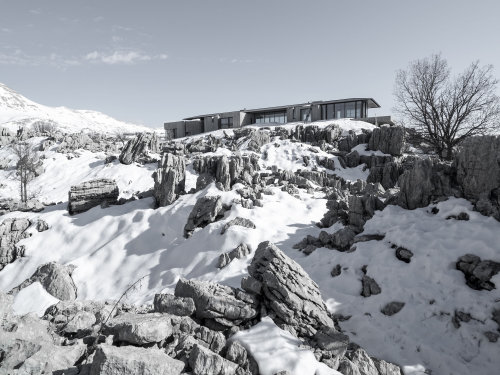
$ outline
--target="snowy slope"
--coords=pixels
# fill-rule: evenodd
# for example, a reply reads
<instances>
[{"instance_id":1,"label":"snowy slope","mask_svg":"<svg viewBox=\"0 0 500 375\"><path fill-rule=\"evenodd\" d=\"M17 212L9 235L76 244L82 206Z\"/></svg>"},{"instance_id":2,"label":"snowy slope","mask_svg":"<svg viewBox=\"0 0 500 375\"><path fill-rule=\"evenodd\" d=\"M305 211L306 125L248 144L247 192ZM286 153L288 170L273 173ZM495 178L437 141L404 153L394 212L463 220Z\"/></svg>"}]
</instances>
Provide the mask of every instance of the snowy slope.
<instances>
[{"instance_id":1,"label":"snowy slope","mask_svg":"<svg viewBox=\"0 0 500 375\"><path fill-rule=\"evenodd\" d=\"M41 122L52 124L56 128L66 133L77 133L82 131L115 134L124 132L128 133L148 131L154 130L144 126L119 121L102 113L88 110L74 110L63 107L59 107L53 108L36 103L30 100L4 85L0 82L0 127L5 127L15 132L20 127L32 127L34 123Z\"/></svg>"},{"instance_id":2,"label":"snowy slope","mask_svg":"<svg viewBox=\"0 0 500 375\"><path fill-rule=\"evenodd\" d=\"M32 229L34 235L20 242L26 249L26 256L0 270L0 290L8 291L30 276L40 264L55 261L76 266L73 277L78 288L78 300L118 298L127 287L142 276L147 275L140 288L126 297L131 304L151 302L155 293L162 291L172 292L180 277L208 280L238 287L253 256L233 261L220 271L216 266L219 255L234 248L243 242L255 250L260 242L269 240L302 266L318 285L330 312L352 317L340 323L345 332L372 355L401 364L407 374L433 373L442 375L471 374L487 375L499 372L498 343L489 342L484 335L484 331L495 331L496 327L489 316L492 307L500 307L500 291L475 291L466 286L463 275L453 266L459 256L472 252L484 259L499 261L498 246L500 223L473 211L469 201L452 198L438 204L439 214L430 214L432 206L410 211L392 205L377 213L365 225L364 234L385 234L384 240L358 243L356 251L349 253L320 248L308 256L292 247L307 235L318 236L321 230L315 225L327 211L326 200L321 193L301 190L298 198L273 187L273 195L263 195L263 207L248 209L234 204L221 220L195 232L188 240L183 237L183 228L197 199L206 195L221 195L225 204L240 196L234 190L222 192L212 184L197 193L183 195L170 206L153 209L154 200L149 198L103 209L99 207L71 217L66 211L68 186L97 177L116 178L123 196L151 188L154 165L104 165L102 155L79 150L80 157L69 160L64 156L48 150L44 163L46 172L34 181L44 199L63 202L38 213L12 213L2 216L0 220L11 217L41 218L49 224L50 230L40 233ZM296 363L289 363L292 373L301 375L304 368L323 371L308 352L300 351L296 342L268 321L264 321L240 337L257 357L263 338L279 346L283 357L297 351ZM317 167L301 165L303 156L315 157L322 151L298 142L275 140L261 148L269 156L261 161L263 168L273 165L293 170ZM363 265L367 265L367 274L375 279L382 289L381 294L365 298L360 296ZM42 295L31 303L17 302L18 312L39 311L49 303L47 296ZM220 232L225 223L237 216L248 218L256 224L256 229L233 226L222 236ZM390 301L404 301L405 307L393 317L384 316L379 310ZM10 171L0 171L1 183L0 196L15 194L15 181L4 179ZM409 265L395 258L393 244L410 249L415 254ZM456 310L470 313L475 319L455 329L451 321ZM353 179L366 177L367 173L359 167L331 171ZM446 220L447 216L467 211L470 221ZM267 364L271 374L273 359L261 349L259 360ZM195 185L196 175L189 165L186 190ZM342 274L334 279L329 273L336 264L342 265ZM342 224L336 224L326 230L333 234ZM230 154L229 150L220 148L213 154ZM491 281L500 286L500 274ZM35 285L26 295L38 293ZM356 148L364 154L364 145Z\"/></svg>"}]
</instances>

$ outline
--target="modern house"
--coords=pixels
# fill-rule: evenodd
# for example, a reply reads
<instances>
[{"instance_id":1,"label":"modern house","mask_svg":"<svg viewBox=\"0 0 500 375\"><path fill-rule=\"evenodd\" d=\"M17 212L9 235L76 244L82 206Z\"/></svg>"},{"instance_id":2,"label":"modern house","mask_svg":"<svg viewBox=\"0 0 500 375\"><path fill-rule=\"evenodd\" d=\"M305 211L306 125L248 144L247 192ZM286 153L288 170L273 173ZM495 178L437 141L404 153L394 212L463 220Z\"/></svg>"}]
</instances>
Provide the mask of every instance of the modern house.
<instances>
[{"instance_id":1,"label":"modern house","mask_svg":"<svg viewBox=\"0 0 500 375\"><path fill-rule=\"evenodd\" d=\"M167 138L178 138L221 129L238 128L246 125L261 124L284 124L290 122L309 122L334 119L347 118L360 119L374 123L390 123L390 117L368 118L368 109L381 107L373 98L350 98L341 100L317 101L299 104L253 109L245 109L237 111L215 113L189 117L180 121L164 123Z\"/></svg>"}]
</instances>

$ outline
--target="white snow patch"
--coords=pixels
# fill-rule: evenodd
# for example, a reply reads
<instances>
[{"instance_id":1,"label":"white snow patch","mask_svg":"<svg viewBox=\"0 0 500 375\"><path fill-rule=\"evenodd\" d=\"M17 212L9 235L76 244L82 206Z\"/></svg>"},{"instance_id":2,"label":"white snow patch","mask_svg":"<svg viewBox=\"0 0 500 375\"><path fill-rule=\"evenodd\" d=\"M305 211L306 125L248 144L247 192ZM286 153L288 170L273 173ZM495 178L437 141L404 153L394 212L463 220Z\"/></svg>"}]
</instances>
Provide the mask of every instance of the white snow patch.
<instances>
[{"instance_id":1,"label":"white snow patch","mask_svg":"<svg viewBox=\"0 0 500 375\"><path fill-rule=\"evenodd\" d=\"M287 331L283 330L276 326L272 319L268 317L264 317L259 323L247 330L238 332L230 340L239 341L251 354L257 362L259 366L259 372L263 375L273 375L280 371L287 371L292 375L339 375L340 373L330 368L323 363L317 361L312 351L300 347L301 341Z\"/></svg>"},{"instance_id":2,"label":"white snow patch","mask_svg":"<svg viewBox=\"0 0 500 375\"><path fill-rule=\"evenodd\" d=\"M14 299L13 305L12 305L14 313L18 315L24 315L30 313L34 313L41 317L43 316L47 308L59 302L57 298L48 293L43 287L40 282L37 281L26 287L20 290Z\"/></svg>"}]
</instances>

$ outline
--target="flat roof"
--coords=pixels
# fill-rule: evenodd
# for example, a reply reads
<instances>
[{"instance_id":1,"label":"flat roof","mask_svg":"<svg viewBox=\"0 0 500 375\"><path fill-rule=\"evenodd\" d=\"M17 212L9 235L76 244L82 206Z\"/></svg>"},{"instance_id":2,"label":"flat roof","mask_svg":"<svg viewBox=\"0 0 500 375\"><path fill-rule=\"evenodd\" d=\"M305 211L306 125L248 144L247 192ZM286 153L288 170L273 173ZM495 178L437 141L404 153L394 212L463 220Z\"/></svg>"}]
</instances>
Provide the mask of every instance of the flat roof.
<instances>
[{"instance_id":1,"label":"flat roof","mask_svg":"<svg viewBox=\"0 0 500 375\"><path fill-rule=\"evenodd\" d=\"M368 108L380 108L380 105L372 98L348 98L346 99L342 99L322 101L314 101L305 103L268 107L252 109L240 109L239 112L256 113L270 111L275 111L287 109L293 107L301 107L314 105L319 104L326 104L346 102L359 101L368 101ZM219 114L224 113L238 112L238 111L227 111L225 112L221 112L209 114L206 114L184 118L183 120L192 120L199 119L205 117L210 117L215 116Z\"/></svg>"}]
</instances>

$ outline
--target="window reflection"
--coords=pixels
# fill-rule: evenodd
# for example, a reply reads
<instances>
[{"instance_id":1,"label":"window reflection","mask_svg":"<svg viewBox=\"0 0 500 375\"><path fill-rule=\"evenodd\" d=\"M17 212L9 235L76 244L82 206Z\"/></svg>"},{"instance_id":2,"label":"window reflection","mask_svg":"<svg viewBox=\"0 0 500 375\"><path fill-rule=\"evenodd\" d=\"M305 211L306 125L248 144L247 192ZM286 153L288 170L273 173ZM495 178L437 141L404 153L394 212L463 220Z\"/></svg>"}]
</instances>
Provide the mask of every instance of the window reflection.
<instances>
[{"instance_id":1,"label":"window reflection","mask_svg":"<svg viewBox=\"0 0 500 375\"><path fill-rule=\"evenodd\" d=\"M277 111L273 112L268 112L256 113L255 116L255 122L256 124L265 123L285 123L287 122L286 111Z\"/></svg>"}]
</instances>

